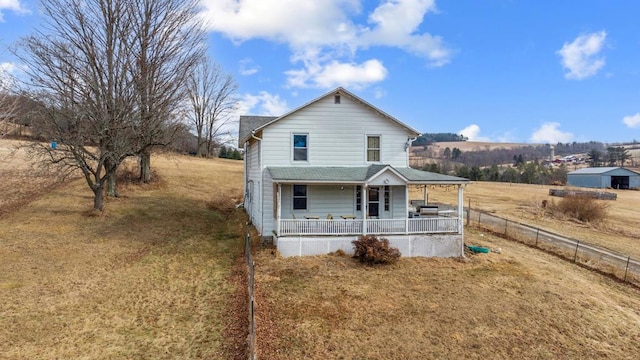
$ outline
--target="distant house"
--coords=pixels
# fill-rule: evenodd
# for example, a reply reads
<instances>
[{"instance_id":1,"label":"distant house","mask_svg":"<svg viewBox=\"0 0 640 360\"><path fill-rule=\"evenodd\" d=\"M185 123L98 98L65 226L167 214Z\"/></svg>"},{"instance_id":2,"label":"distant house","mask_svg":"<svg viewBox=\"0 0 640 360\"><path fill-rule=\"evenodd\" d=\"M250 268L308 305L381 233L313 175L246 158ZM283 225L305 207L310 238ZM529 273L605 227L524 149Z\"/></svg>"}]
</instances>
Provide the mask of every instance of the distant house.
<instances>
[{"instance_id":1,"label":"distant house","mask_svg":"<svg viewBox=\"0 0 640 360\"><path fill-rule=\"evenodd\" d=\"M567 173L567 185L579 187L602 188L629 189L640 188L640 173L635 172L625 168L619 167L594 167L590 168L585 168Z\"/></svg>"},{"instance_id":2,"label":"distant house","mask_svg":"<svg viewBox=\"0 0 640 360\"><path fill-rule=\"evenodd\" d=\"M469 183L468 179L416 170L409 167L408 148L420 133L341 87L279 117L240 116L239 143L245 154L244 205L253 225L262 236L272 238L282 256L294 256L324 254L339 250L353 252L352 241L365 234L372 234L387 238L393 247L398 247L404 256L433 256L454 257L463 255L463 186ZM446 186L458 189L458 205L451 210L423 203L415 209L409 198L409 186L421 186L426 191L427 186Z\"/></svg>"}]
</instances>

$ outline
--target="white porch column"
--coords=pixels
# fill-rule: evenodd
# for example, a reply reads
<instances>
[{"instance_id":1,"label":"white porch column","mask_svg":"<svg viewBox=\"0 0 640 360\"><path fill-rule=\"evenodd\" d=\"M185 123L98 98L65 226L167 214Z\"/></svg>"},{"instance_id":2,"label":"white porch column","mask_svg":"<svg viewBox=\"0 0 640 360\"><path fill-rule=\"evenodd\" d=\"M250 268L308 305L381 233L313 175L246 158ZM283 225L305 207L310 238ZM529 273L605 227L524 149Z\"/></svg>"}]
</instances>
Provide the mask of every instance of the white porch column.
<instances>
[{"instance_id":1,"label":"white porch column","mask_svg":"<svg viewBox=\"0 0 640 360\"><path fill-rule=\"evenodd\" d=\"M367 229L368 207L368 187L366 183L362 185L362 202L361 206L363 215L363 235L367 235Z\"/></svg>"},{"instance_id":2,"label":"white porch column","mask_svg":"<svg viewBox=\"0 0 640 360\"><path fill-rule=\"evenodd\" d=\"M405 208L406 206L405 213L405 234L409 234L409 213L410 209L409 200L409 186L407 183L405 186Z\"/></svg>"},{"instance_id":3,"label":"white porch column","mask_svg":"<svg viewBox=\"0 0 640 360\"><path fill-rule=\"evenodd\" d=\"M281 231L281 185L279 182L277 185L277 229L276 231L278 236L280 235Z\"/></svg>"},{"instance_id":4,"label":"white porch column","mask_svg":"<svg viewBox=\"0 0 640 360\"><path fill-rule=\"evenodd\" d=\"M464 210L463 205L464 207L463 196L463 186L459 184L458 187L458 232L459 234L463 234L463 222Z\"/></svg>"}]
</instances>

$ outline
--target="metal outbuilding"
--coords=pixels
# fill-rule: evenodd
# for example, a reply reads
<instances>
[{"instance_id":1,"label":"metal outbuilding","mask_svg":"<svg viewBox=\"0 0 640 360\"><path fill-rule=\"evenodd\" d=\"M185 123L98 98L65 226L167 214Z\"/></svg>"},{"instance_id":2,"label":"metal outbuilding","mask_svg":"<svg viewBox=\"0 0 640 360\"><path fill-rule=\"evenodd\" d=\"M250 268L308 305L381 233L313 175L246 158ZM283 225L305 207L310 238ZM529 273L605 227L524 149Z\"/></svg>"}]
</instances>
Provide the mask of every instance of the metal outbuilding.
<instances>
[{"instance_id":1,"label":"metal outbuilding","mask_svg":"<svg viewBox=\"0 0 640 360\"><path fill-rule=\"evenodd\" d=\"M585 168L567 173L567 185L579 187L600 188L629 189L640 188L640 173L621 167L594 167L590 168Z\"/></svg>"}]
</instances>

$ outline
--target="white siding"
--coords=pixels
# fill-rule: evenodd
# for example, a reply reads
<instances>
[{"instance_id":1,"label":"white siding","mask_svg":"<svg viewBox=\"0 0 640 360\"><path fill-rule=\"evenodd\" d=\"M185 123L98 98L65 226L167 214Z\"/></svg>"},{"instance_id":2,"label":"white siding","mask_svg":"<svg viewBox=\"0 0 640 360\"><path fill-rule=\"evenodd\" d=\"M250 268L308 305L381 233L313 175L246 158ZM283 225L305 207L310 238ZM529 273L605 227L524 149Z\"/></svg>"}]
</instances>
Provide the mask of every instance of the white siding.
<instances>
[{"instance_id":1,"label":"white siding","mask_svg":"<svg viewBox=\"0 0 640 360\"><path fill-rule=\"evenodd\" d=\"M305 215L316 215L322 218L326 218L328 214L332 214L335 219L342 215L355 215L355 205L354 198L355 194L353 186L345 186L343 191L340 186L331 185L323 186L319 186L307 185L307 210L293 210L292 189L292 185L282 185L282 218L293 218L292 213L298 219L303 219Z\"/></svg>"},{"instance_id":2,"label":"white siding","mask_svg":"<svg viewBox=\"0 0 640 360\"><path fill-rule=\"evenodd\" d=\"M259 232L262 227L262 201L261 196L262 192L260 186L262 183L262 170L260 166L260 142L256 140L250 140L245 158L248 163L247 189L244 190L251 193L248 199L245 199L250 202L244 204L249 214L251 221Z\"/></svg>"},{"instance_id":3,"label":"white siding","mask_svg":"<svg viewBox=\"0 0 640 360\"><path fill-rule=\"evenodd\" d=\"M322 218L326 218L328 214L332 214L336 220L341 215L355 215L362 219L362 211L356 211L355 196L355 186L345 186L343 191L339 185L308 185L307 189L308 203L308 210L292 210L292 185L282 185L282 218L287 219L292 219L294 214L296 219L303 219L305 215L316 215ZM384 187L380 187L381 192L380 197L380 218L390 218L401 219L407 216L406 208L405 193L404 187L396 186L392 186L390 190L390 211L384 211Z\"/></svg>"},{"instance_id":4,"label":"white siding","mask_svg":"<svg viewBox=\"0 0 640 360\"><path fill-rule=\"evenodd\" d=\"M263 180L262 192L263 196L262 197L263 224L261 234L264 236L271 236L272 231L275 230L275 221L274 206L275 196L273 182L271 177L268 171L264 171Z\"/></svg>"},{"instance_id":5,"label":"white siding","mask_svg":"<svg viewBox=\"0 0 640 360\"><path fill-rule=\"evenodd\" d=\"M391 188L391 202L392 218L404 218L408 216L407 207L408 202L405 198L405 188L403 187L395 186Z\"/></svg>"},{"instance_id":6,"label":"white siding","mask_svg":"<svg viewBox=\"0 0 640 360\"><path fill-rule=\"evenodd\" d=\"M381 135L381 163L399 167L408 167L407 153L404 148L409 136L408 130L391 120L380 115L363 105L352 101L348 96L342 96L341 104L334 104L332 96L328 96L272 124L262 131L263 158L268 166L365 166L369 164L366 160L366 134L377 134ZM292 161L292 133L308 133L308 162Z\"/></svg>"}]
</instances>

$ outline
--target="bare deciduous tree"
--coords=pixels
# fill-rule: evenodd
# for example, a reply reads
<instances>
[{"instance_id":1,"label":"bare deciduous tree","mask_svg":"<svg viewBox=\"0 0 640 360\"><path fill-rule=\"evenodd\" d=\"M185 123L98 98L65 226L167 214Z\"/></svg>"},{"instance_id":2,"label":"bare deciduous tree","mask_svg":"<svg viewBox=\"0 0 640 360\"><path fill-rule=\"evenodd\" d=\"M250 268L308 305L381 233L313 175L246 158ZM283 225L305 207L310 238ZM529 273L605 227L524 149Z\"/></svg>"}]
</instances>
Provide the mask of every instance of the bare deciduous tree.
<instances>
[{"instance_id":1,"label":"bare deciduous tree","mask_svg":"<svg viewBox=\"0 0 640 360\"><path fill-rule=\"evenodd\" d=\"M104 206L104 190L107 185L110 194L117 195L115 177L117 168L126 157L149 153L151 146L164 144L171 129L170 122L183 95L184 77L201 53L202 31L196 20L196 0L183 1L175 0L52 0L41 3L46 26L33 35L24 39L16 54L22 61L28 78L27 89L42 106L43 120L39 127L47 140L55 141L56 147L38 143L32 146L33 154L42 161L67 171L80 170L94 194L94 209L102 210Z\"/></svg>"},{"instance_id":2,"label":"bare deciduous tree","mask_svg":"<svg viewBox=\"0 0 640 360\"><path fill-rule=\"evenodd\" d=\"M6 137L7 135L11 135L18 134L21 125L17 122L17 115L16 111L18 106L18 98L11 95L8 91L4 90L0 87L0 138Z\"/></svg>"},{"instance_id":3,"label":"bare deciduous tree","mask_svg":"<svg viewBox=\"0 0 640 360\"><path fill-rule=\"evenodd\" d=\"M94 209L100 210L104 208L104 186L108 177L114 175L120 162L132 153L129 138L129 121L134 113L134 96L127 60L130 51L122 35L128 33L126 0L51 0L42 3L41 10L44 16L45 28L24 39L17 53L24 65L23 70L27 75L28 90L42 106L42 123L38 124L43 136L54 142L55 146L33 143L31 149L34 156L68 172L79 168L94 194Z\"/></svg>"},{"instance_id":4,"label":"bare deciduous tree","mask_svg":"<svg viewBox=\"0 0 640 360\"><path fill-rule=\"evenodd\" d=\"M213 156L215 142L222 137L229 134L229 126L234 119L230 116L237 105L235 94L237 86L232 76L224 73L221 67L208 59L204 59L188 78L188 93L190 104L189 120L196 131L197 139L197 156Z\"/></svg>"},{"instance_id":5,"label":"bare deciduous tree","mask_svg":"<svg viewBox=\"0 0 640 360\"><path fill-rule=\"evenodd\" d=\"M166 146L172 139L172 134L176 131L180 110L185 97L185 80L203 56L203 46L204 34L202 26L196 20L199 2L195 0L135 0L130 2L130 9L132 30L130 47L133 51L133 76L135 80L139 113L136 122L137 150L140 161L140 177L143 182L150 182L150 169L151 149L155 146Z\"/></svg>"},{"instance_id":6,"label":"bare deciduous tree","mask_svg":"<svg viewBox=\"0 0 640 360\"><path fill-rule=\"evenodd\" d=\"M17 121L19 104L19 97L12 93L12 82L9 74L5 74L3 70L0 67L0 138L10 135L16 134L16 130L20 131L21 127Z\"/></svg>"}]
</instances>

